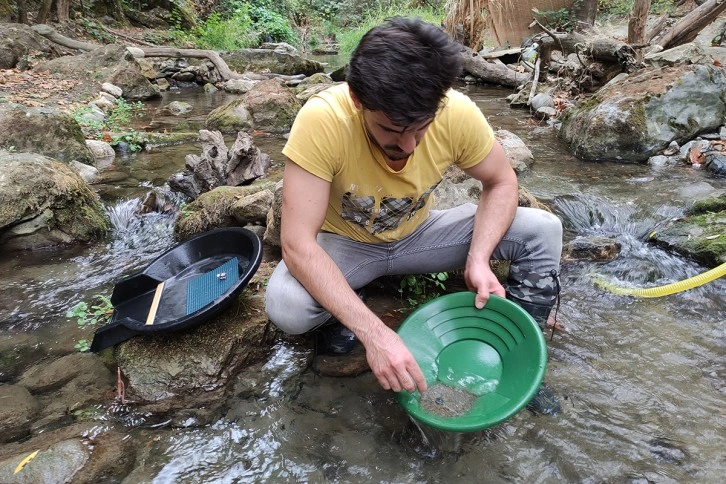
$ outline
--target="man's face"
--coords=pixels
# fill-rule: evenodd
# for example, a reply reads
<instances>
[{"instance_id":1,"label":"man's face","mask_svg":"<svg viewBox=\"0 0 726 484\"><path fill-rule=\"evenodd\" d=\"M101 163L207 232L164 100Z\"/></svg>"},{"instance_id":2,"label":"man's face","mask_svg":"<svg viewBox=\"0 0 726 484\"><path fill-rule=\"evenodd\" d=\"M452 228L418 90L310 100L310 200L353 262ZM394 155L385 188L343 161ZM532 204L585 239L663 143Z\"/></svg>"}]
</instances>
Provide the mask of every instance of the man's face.
<instances>
[{"instance_id":1,"label":"man's face","mask_svg":"<svg viewBox=\"0 0 726 484\"><path fill-rule=\"evenodd\" d=\"M370 139L383 153L390 161L398 161L406 159L410 156L423 137L431 123L433 122L433 118L421 121L408 126L400 126L395 124L384 114L380 111L371 111L363 108L363 117L366 130Z\"/></svg>"}]
</instances>

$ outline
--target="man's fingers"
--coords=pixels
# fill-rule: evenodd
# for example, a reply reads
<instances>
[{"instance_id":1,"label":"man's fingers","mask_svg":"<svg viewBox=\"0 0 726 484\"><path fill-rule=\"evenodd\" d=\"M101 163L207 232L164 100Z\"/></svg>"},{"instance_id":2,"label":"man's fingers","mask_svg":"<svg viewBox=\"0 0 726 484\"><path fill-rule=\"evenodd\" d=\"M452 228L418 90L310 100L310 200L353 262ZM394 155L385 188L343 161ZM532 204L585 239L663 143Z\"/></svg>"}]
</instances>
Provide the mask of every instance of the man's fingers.
<instances>
[{"instance_id":1,"label":"man's fingers","mask_svg":"<svg viewBox=\"0 0 726 484\"><path fill-rule=\"evenodd\" d=\"M425 392L427 388L427 384L424 376L422 372L417 364L413 365L415 366L409 367L408 372L411 378L412 384L410 388L406 387L409 392L413 392L417 390L421 393Z\"/></svg>"},{"instance_id":2,"label":"man's fingers","mask_svg":"<svg viewBox=\"0 0 726 484\"><path fill-rule=\"evenodd\" d=\"M475 307L478 309L482 309L486 304L488 300L489 296L489 292L485 289L480 289L477 293L475 299Z\"/></svg>"}]
</instances>

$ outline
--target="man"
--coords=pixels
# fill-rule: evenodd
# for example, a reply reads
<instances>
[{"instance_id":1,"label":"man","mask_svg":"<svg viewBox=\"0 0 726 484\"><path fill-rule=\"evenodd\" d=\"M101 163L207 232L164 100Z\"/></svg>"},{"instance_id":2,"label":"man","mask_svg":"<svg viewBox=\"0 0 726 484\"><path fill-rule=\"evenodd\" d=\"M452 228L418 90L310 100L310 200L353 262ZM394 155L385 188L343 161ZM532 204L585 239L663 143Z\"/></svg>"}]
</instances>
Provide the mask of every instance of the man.
<instances>
[{"instance_id":1,"label":"man","mask_svg":"<svg viewBox=\"0 0 726 484\"><path fill-rule=\"evenodd\" d=\"M366 33L350 60L347 82L330 88L310 99L298 114L283 152L287 158L283 184L281 240L283 258L267 284L266 307L270 320L283 331L298 334L313 330L352 342L357 338L365 347L368 363L383 389L426 391L426 382L414 358L401 339L364 304L355 291L383 275L429 273L465 268L465 283L476 293L475 306L482 308L492 293L518 301L543 326L558 295L557 276L562 243L562 224L552 213L518 206L518 181L491 129L478 107L467 97L452 89L462 70L459 49L441 29L417 19L394 18ZM431 195L452 162L484 185L479 205L469 204L443 211L431 211ZM512 260L506 292L490 269L490 259Z\"/></svg>"}]
</instances>

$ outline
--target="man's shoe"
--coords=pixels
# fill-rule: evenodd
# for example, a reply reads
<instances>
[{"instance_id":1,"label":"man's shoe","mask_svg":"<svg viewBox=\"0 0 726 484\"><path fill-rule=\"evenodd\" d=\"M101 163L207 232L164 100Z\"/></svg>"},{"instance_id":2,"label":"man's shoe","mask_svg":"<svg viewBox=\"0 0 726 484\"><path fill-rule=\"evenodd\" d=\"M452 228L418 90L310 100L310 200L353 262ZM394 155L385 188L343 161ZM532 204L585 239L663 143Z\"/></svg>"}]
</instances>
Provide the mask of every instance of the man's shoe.
<instances>
[{"instance_id":1,"label":"man's shoe","mask_svg":"<svg viewBox=\"0 0 726 484\"><path fill-rule=\"evenodd\" d=\"M349 354L354 348L358 340L354 333L333 317L316 331L316 338L317 354L326 355L335 355L337 356ZM364 303L367 299L364 288L360 288L356 292L358 296Z\"/></svg>"},{"instance_id":2,"label":"man's shoe","mask_svg":"<svg viewBox=\"0 0 726 484\"><path fill-rule=\"evenodd\" d=\"M526 408L536 415L558 415L562 410L559 400L555 394L546 386L543 384L531 401L527 404Z\"/></svg>"},{"instance_id":3,"label":"man's shoe","mask_svg":"<svg viewBox=\"0 0 726 484\"><path fill-rule=\"evenodd\" d=\"M550 305L538 304L522 300L507 294L507 299L508 299L514 302L524 309L527 313L531 315L536 322L537 322L541 329L547 329L549 317L554 304Z\"/></svg>"},{"instance_id":4,"label":"man's shoe","mask_svg":"<svg viewBox=\"0 0 726 484\"><path fill-rule=\"evenodd\" d=\"M317 339L317 354L328 355L334 355L338 356L350 353L354 348L358 339L353 332L335 319L331 319L331 321L317 331L316 337Z\"/></svg>"}]
</instances>

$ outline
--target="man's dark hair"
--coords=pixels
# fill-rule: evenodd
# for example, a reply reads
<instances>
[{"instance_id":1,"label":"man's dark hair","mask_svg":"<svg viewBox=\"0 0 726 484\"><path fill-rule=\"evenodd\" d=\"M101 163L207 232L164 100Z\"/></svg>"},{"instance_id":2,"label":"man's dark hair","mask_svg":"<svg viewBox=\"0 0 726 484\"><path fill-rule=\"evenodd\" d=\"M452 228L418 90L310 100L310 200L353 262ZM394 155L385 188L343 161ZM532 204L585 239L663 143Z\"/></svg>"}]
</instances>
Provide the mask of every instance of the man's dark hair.
<instances>
[{"instance_id":1,"label":"man's dark hair","mask_svg":"<svg viewBox=\"0 0 726 484\"><path fill-rule=\"evenodd\" d=\"M440 107L445 94L461 74L462 64L459 46L453 42L443 30L418 18L393 17L386 20L384 24L373 28L364 35L353 53L348 68L347 81L351 90L366 109L383 112L391 121L400 126L407 126L433 117Z\"/></svg>"}]
</instances>

